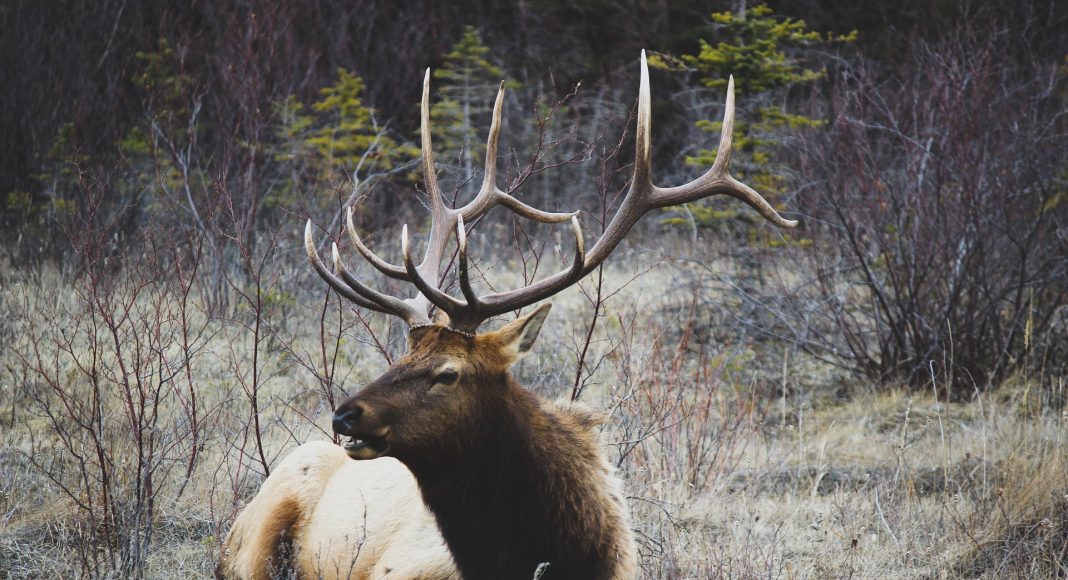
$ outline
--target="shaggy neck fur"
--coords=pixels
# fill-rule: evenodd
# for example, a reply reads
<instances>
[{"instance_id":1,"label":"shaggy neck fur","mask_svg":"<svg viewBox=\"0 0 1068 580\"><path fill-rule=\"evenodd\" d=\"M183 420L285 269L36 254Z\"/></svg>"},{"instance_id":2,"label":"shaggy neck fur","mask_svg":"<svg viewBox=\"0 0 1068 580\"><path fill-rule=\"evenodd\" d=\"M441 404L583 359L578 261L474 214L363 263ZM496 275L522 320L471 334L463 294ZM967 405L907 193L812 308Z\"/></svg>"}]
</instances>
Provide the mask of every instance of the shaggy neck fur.
<instances>
[{"instance_id":1,"label":"shaggy neck fur","mask_svg":"<svg viewBox=\"0 0 1068 580\"><path fill-rule=\"evenodd\" d=\"M539 564L549 562L544 580L617 580L635 578L637 570L634 542L619 484L599 449L595 426L600 422L582 406L559 407L540 400L508 378L489 393L478 414L477 437L465 442L462 453L428 462L404 461L412 471L465 580L532 579Z\"/></svg>"}]
</instances>

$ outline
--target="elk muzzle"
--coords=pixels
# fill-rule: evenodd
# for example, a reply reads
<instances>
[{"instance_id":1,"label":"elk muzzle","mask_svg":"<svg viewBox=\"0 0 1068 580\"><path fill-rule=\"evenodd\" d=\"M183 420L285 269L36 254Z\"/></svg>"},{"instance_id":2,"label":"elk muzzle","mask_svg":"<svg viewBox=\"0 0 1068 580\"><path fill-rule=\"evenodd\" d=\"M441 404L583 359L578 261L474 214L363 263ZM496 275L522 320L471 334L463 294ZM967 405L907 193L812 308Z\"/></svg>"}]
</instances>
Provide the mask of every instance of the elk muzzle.
<instances>
[{"instance_id":1,"label":"elk muzzle","mask_svg":"<svg viewBox=\"0 0 1068 580\"><path fill-rule=\"evenodd\" d=\"M335 411L332 421L332 429L336 434L349 438L343 444L343 448L350 457L357 460L372 459L385 455L389 448L388 436L389 432L388 427L371 427L366 407L361 403L350 399L344 403Z\"/></svg>"}]
</instances>

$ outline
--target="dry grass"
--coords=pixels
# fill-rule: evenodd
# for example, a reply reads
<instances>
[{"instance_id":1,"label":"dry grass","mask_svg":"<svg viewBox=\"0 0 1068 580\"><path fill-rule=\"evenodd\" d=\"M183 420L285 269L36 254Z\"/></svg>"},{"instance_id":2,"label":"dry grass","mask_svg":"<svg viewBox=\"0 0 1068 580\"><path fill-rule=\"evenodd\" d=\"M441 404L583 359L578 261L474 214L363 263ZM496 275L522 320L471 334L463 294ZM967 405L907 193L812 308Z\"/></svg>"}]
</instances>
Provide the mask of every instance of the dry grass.
<instances>
[{"instance_id":1,"label":"dry grass","mask_svg":"<svg viewBox=\"0 0 1068 580\"><path fill-rule=\"evenodd\" d=\"M649 578L990 577L1064 577L1068 532L1068 465L1065 461L1067 417L1026 392L1034 380L1022 377L1017 387L962 403L941 403L929 393L853 384L842 398L842 376L784 346L740 336L735 342L710 341L709 303L722 296L707 271L686 262L665 262L635 252L631 270L610 272L604 290L614 292L594 333L579 378L583 400L612 414L604 436L610 458L618 461L630 498L645 574ZM63 493L82 478L45 415L62 403L15 353L30 351L27 326L36 323L43 349L54 348L63 327L43 324L51 313L77 312L77 296L65 291L62 277L52 272L32 282L11 277L2 286L7 344L0 360L0 570L8 578L142 575L151 578L210 577L222 534L242 501L254 494L262 478L250 425L249 399L239 377L247 380L251 353L258 351L260 433L269 465L301 441L324 437L329 419L329 398L307 365L321 372L320 307L314 296L298 296L263 314L271 334L255 343L239 308L226 317L209 317L196 309L187 323L205 332L189 364L203 419L199 457L184 490L182 434L189 432L182 396L167 394L155 429L176 434L174 446L158 456L162 467L152 485L151 535L141 569L125 571L90 525L80 492ZM569 396L591 316L592 281L559 297L535 355L517 369L521 379L545 396ZM386 367L366 328L328 308L322 329L327 336L339 336L334 395L353 390ZM57 377L72 394L87 388L70 360L60 356ZM130 453L135 440L114 429L106 446L119 458ZM376 319L369 326L395 353L401 341ZM137 478L115 465L113 489L129 491ZM122 425L120 409L109 406L107 421ZM495 275L502 286L515 282Z\"/></svg>"}]
</instances>

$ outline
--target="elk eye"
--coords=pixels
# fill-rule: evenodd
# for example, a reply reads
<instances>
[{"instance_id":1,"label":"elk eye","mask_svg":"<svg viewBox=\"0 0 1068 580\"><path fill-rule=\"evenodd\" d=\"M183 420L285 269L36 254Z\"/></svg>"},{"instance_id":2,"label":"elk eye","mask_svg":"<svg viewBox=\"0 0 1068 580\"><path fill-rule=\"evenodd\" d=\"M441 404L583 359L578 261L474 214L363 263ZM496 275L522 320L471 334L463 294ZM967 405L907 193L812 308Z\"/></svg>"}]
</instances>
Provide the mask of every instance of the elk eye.
<instances>
[{"instance_id":1,"label":"elk eye","mask_svg":"<svg viewBox=\"0 0 1068 580\"><path fill-rule=\"evenodd\" d=\"M438 374L434 378L434 383L441 384L452 384L456 382L458 378L458 373L454 370L445 370Z\"/></svg>"}]
</instances>

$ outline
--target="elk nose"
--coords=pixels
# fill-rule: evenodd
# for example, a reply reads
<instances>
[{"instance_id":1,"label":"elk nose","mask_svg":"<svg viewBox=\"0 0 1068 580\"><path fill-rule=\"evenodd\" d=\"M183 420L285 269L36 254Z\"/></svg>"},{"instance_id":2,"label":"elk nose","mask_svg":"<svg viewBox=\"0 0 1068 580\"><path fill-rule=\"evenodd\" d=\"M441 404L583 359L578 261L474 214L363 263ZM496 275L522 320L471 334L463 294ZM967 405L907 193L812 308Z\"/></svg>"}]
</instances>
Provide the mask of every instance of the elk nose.
<instances>
[{"instance_id":1,"label":"elk nose","mask_svg":"<svg viewBox=\"0 0 1068 580\"><path fill-rule=\"evenodd\" d=\"M358 405L354 405L347 408L342 408L335 411L332 421L332 427L334 432L338 434L347 434L352 430L359 420L363 412L362 406Z\"/></svg>"}]
</instances>

